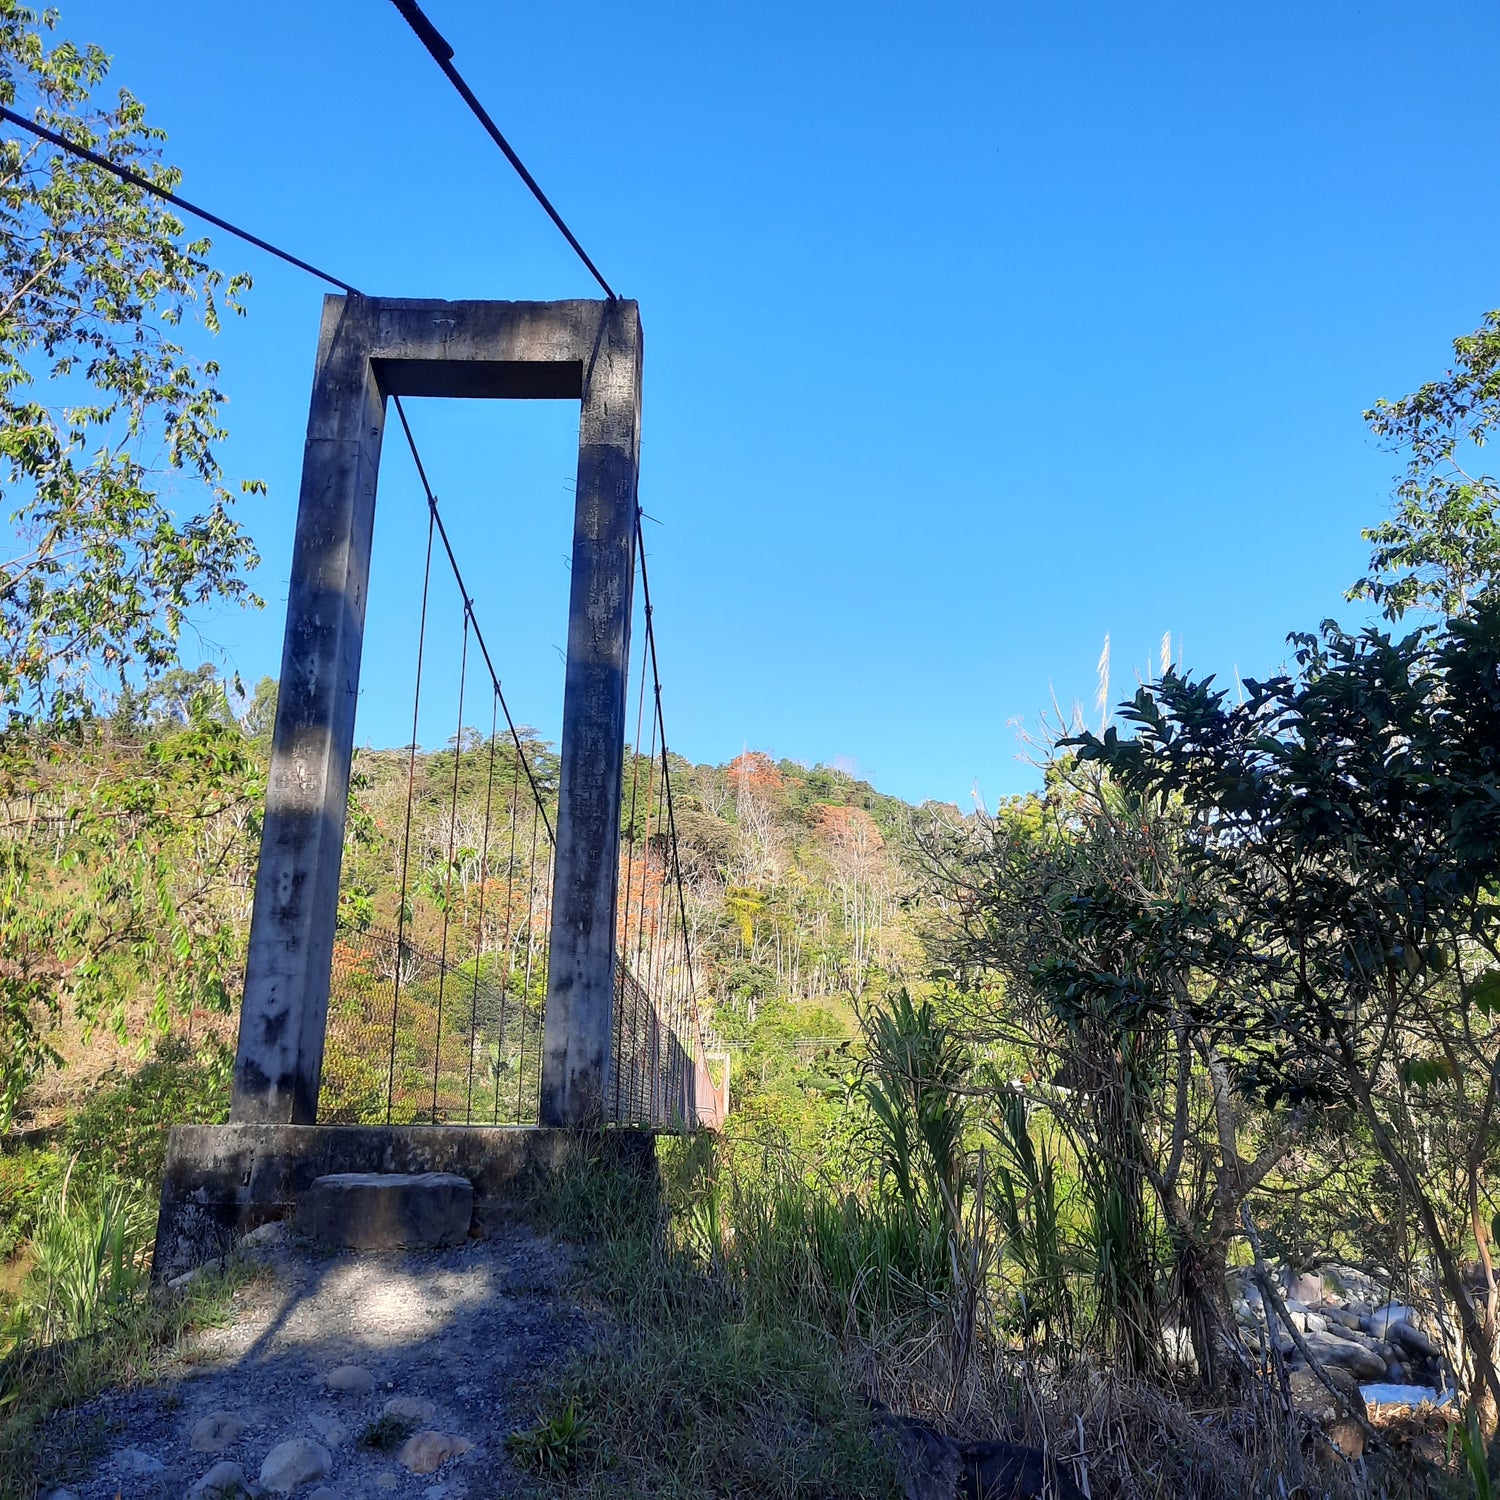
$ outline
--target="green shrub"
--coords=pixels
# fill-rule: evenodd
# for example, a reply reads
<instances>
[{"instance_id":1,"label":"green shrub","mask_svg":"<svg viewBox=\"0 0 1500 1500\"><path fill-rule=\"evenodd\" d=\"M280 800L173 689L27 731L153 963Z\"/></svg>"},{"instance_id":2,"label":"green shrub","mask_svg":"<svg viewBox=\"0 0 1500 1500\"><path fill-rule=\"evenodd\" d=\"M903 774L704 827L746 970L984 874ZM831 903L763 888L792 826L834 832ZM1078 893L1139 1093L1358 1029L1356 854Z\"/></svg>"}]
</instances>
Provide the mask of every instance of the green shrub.
<instances>
[{"instance_id":1,"label":"green shrub","mask_svg":"<svg viewBox=\"0 0 1500 1500\"><path fill-rule=\"evenodd\" d=\"M366 1425L359 1437L359 1445L381 1452L392 1452L399 1448L416 1429L416 1425L412 1420L389 1413L384 1413Z\"/></svg>"},{"instance_id":2,"label":"green shrub","mask_svg":"<svg viewBox=\"0 0 1500 1500\"><path fill-rule=\"evenodd\" d=\"M105 1169L123 1179L155 1192L160 1186L168 1127L182 1123L220 1123L227 1118L233 1059L232 1048L212 1038L191 1044L180 1038L166 1037L160 1041L152 1058L133 1072L112 1071L69 1120L62 1142L65 1156L78 1157L85 1169Z\"/></svg>"},{"instance_id":3,"label":"green shrub","mask_svg":"<svg viewBox=\"0 0 1500 1500\"><path fill-rule=\"evenodd\" d=\"M61 1182L67 1162L56 1150L44 1148L23 1148L12 1152L0 1152L0 1260L12 1256L33 1230L45 1199Z\"/></svg>"}]
</instances>

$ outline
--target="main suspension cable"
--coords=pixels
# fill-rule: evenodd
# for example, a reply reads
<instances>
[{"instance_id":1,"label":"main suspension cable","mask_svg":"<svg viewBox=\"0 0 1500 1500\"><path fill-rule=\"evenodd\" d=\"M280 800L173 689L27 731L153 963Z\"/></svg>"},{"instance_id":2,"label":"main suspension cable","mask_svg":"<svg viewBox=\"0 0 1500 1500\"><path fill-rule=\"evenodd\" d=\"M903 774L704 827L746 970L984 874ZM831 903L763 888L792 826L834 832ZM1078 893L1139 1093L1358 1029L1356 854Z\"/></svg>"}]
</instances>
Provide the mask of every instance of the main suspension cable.
<instances>
[{"instance_id":1,"label":"main suspension cable","mask_svg":"<svg viewBox=\"0 0 1500 1500\"><path fill-rule=\"evenodd\" d=\"M611 301L618 300L615 293L453 63L454 50L414 0L392 0L397 9L472 112Z\"/></svg>"},{"instance_id":2,"label":"main suspension cable","mask_svg":"<svg viewBox=\"0 0 1500 1500\"><path fill-rule=\"evenodd\" d=\"M166 202L208 222L247 243L352 295L362 295L351 284L187 199L138 172L114 162L101 154L27 118L10 108L0 105L0 117L44 140L71 155L89 162L120 180L143 190Z\"/></svg>"}]
</instances>

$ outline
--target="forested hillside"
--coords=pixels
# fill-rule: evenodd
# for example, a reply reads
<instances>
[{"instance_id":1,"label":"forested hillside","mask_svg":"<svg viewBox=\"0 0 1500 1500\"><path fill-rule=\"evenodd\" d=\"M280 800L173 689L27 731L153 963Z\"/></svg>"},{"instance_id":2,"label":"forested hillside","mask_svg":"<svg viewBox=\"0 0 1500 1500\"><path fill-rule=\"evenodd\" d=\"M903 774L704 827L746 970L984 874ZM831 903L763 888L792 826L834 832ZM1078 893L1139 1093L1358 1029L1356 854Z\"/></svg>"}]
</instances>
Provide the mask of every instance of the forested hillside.
<instances>
[{"instance_id":1,"label":"forested hillside","mask_svg":"<svg viewBox=\"0 0 1500 1500\"><path fill-rule=\"evenodd\" d=\"M34 1004L16 1011L6 1076L14 1118L21 1127L54 1124L107 1063L121 1064L167 1035L230 1038L242 967L276 688L269 678L232 702L210 668L125 696L108 717L52 747L33 780L12 789L11 826L28 830L34 855L56 874L27 880L10 912L9 960L33 985ZM713 1044L731 1054L736 1111L771 1109L795 1132L804 1092L822 1098L826 1058L858 1036L860 1006L921 967L904 856L916 810L837 768L803 766L749 750L724 765L697 765L672 757L676 815L700 1005ZM357 753L346 839L339 951L357 950L366 933L395 930L406 853L406 941L416 949L440 947L445 913L478 908L482 885L498 886L507 854L498 814L487 858L481 860L491 746L471 729L459 750L362 749ZM554 812L557 763L554 747L523 730L520 755L507 737L497 748L501 800L530 774ZM507 914L491 893L483 947L499 946ZM545 866L536 867L531 898L538 914L548 898Z\"/></svg>"}]
</instances>

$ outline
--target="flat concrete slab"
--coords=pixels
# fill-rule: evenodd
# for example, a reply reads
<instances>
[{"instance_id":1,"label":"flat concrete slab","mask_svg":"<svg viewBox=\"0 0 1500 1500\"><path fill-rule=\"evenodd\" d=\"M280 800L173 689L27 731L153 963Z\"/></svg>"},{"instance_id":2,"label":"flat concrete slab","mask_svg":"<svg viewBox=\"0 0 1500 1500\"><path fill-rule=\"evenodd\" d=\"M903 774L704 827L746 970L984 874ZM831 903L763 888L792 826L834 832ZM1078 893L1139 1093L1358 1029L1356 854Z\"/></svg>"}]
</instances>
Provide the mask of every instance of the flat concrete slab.
<instances>
[{"instance_id":1,"label":"flat concrete slab","mask_svg":"<svg viewBox=\"0 0 1500 1500\"><path fill-rule=\"evenodd\" d=\"M228 1252L238 1237L269 1221L289 1219L317 1178L346 1173L455 1174L472 1185L473 1222L483 1229L508 1219L534 1189L567 1168L582 1153L600 1164L639 1178L644 1195L658 1192L654 1135L631 1129L584 1131L530 1127L429 1126L293 1126L233 1123L224 1125L174 1127L169 1135L152 1278L160 1283Z\"/></svg>"},{"instance_id":2,"label":"flat concrete slab","mask_svg":"<svg viewBox=\"0 0 1500 1500\"><path fill-rule=\"evenodd\" d=\"M325 1246L363 1250L427 1249L450 1248L466 1242L473 1212L473 1185L464 1177L450 1173L348 1173L329 1174L315 1179L296 1207L295 1228L310 1239Z\"/></svg>"}]
</instances>

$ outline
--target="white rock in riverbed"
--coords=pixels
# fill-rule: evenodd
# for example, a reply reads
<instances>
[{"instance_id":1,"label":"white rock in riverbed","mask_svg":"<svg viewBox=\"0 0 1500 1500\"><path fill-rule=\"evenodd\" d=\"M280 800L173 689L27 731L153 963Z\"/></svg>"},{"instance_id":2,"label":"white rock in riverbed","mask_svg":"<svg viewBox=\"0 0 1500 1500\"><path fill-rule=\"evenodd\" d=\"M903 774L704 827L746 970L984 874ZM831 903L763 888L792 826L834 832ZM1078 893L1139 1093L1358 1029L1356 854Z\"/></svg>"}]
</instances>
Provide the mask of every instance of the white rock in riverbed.
<instances>
[{"instance_id":1,"label":"white rock in riverbed","mask_svg":"<svg viewBox=\"0 0 1500 1500\"><path fill-rule=\"evenodd\" d=\"M1361 1393L1369 1405L1393 1405L1416 1407L1426 1403L1445 1406L1452 1398L1452 1392L1439 1393L1435 1388L1421 1385L1389 1383L1361 1384Z\"/></svg>"},{"instance_id":2,"label":"white rock in riverbed","mask_svg":"<svg viewBox=\"0 0 1500 1500\"><path fill-rule=\"evenodd\" d=\"M1372 1335L1378 1338L1386 1338L1392 1326L1399 1323L1407 1323L1413 1326L1416 1314L1414 1309L1398 1303L1389 1303L1378 1308L1365 1319L1361 1320L1363 1327Z\"/></svg>"}]
</instances>

